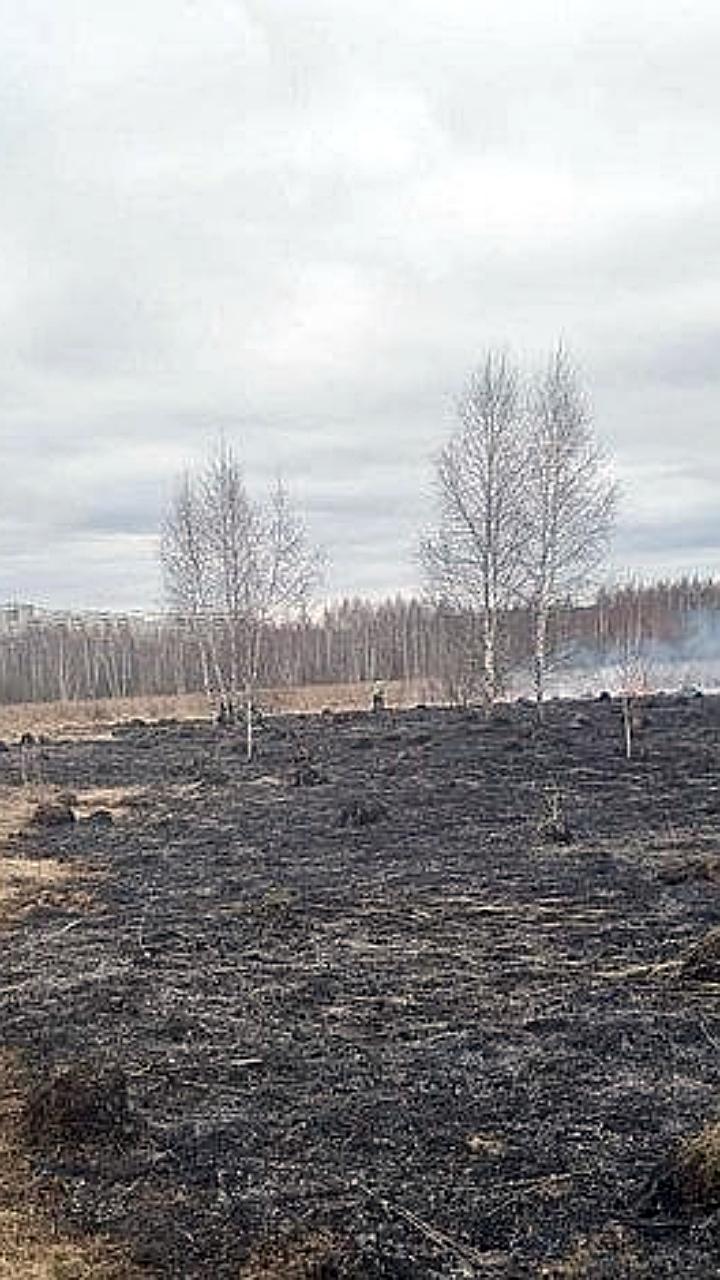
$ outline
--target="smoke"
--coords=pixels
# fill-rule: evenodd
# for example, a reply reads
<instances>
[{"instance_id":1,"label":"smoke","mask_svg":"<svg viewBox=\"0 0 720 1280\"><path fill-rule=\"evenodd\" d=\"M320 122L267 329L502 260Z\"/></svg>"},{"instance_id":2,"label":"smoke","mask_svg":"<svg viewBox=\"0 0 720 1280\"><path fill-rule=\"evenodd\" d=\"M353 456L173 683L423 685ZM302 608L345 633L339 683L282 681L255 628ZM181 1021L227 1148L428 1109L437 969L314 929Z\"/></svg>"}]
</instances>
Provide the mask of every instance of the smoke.
<instances>
[{"instance_id":1,"label":"smoke","mask_svg":"<svg viewBox=\"0 0 720 1280\"><path fill-rule=\"evenodd\" d=\"M595 697L602 689L614 694L625 692L646 693L665 691L670 692L692 687L707 692L720 692L720 609L693 609L684 615L674 638L661 640L645 635L603 650L586 645L574 646L556 658L555 669L548 674L547 689L549 697ZM531 694L530 677L519 672L512 682L512 696L527 696Z\"/></svg>"}]
</instances>

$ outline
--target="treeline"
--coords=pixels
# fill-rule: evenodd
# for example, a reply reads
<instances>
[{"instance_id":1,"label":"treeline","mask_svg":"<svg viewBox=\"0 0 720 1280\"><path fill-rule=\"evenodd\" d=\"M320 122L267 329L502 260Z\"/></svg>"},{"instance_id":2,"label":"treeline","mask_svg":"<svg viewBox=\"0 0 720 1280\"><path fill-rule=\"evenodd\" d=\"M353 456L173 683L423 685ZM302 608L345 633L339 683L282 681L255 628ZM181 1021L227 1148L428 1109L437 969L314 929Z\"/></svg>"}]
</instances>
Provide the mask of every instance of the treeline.
<instances>
[{"instance_id":1,"label":"treeline","mask_svg":"<svg viewBox=\"0 0 720 1280\"><path fill-rule=\"evenodd\" d=\"M203 691L204 677L196 640L190 628L168 614L158 617L51 613L29 607L11 606L0 612L0 699L2 703L110 698ZM321 614L283 625L268 625L263 636L258 683L262 686L414 679L436 682L440 694L457 700L472 695L473 680L480 653L480 629L473 615L446 612L419 600L399 597L377 603L355 598L326 608ZM600 591L592 602L582 606L568 604L554 612L552 647L556 665L600 665L629 658L708 656L716 650L720 623L720 583L710 579L686 578L649 585L634 583ZM530 620L521 609L506 617L504 668L513 674L530 668L532 644Z\"/></svg>"}]
</instances>

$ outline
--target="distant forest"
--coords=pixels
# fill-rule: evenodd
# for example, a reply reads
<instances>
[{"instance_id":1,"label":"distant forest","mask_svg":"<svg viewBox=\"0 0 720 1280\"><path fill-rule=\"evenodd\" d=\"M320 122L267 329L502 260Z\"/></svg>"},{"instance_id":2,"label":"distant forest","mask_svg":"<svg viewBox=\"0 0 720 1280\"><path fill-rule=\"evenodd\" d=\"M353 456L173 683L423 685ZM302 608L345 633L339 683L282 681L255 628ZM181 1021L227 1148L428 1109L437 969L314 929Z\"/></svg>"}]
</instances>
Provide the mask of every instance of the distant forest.
<instances>
[{"instance_id":1,"label":"distant forest","mask_svg":"<svg viewBox=\"0 0 720 1280\"><path fill-rule=\"evenodd\" d=\"M0 610L0 702L75 700L202 692L203 680L196 640L188 629L170 614L158 616L52 613L29 605L8 605ZM421 600L398 597L377 602L349 599L302 620L266 627L261 648L259 683L261 687L384 680L424 680L436 686L439 694L453 700L471 697L477 652L476 620L471 615L445 612ZM709 579L683 578L647 585L636 583L599 591L592 602L558 609L553 620L554 666L587 667L679 657L689 659L712 656L720 623L720 583ZM508 676L528 668L532 652L528 617L517 609L506 618L503 664Z\"/></svg>"}]
</instances>

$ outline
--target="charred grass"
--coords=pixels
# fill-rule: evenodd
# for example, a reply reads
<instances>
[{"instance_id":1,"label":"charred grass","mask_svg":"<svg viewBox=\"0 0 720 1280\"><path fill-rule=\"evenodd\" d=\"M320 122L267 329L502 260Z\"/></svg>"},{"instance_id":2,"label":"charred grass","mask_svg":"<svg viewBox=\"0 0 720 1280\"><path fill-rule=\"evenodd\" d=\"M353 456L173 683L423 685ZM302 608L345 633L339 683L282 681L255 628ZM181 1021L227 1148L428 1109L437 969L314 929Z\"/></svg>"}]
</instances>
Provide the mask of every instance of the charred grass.
<instances>
[{"instance_id":1,"label":"charred grass","mask_svg":"<svg viewBox=\"0 0 720 1280\"><path fill-rule=\"evenodd\" d=\"M50 1188L36 1176L26 1125L32 1090L21 1055L0 1048L0 1280L135 1280L139 1273L128 1261L122 1245L85 1233L75 1237L60 1225ZM92 879L80 867L61 864L55 859L8 855L7 845L13 836L19 837L39 805L51 803L48 788L19 788L15 791L7 787L3 788L0 854L0 946L9 946L13 927L23 920L37 920L48 914L55 918L85 910L94 902L87 882Z\"/></svg>"},{"instance_id":2,"label":"charred grass","mask_svg":"<svg viewBox=\"0 0 720 1280\"><path fill-rule=\"evenodd\" d=\"M2 867L52 865L65 893L68 868L92 877L92 893L85 905L59 900L5 919L0 990L6 1050L26 1073L14 1159L65 1241L118 1242L117 1263L160 1277L324 1280L480 1276L708 1276L716 1273L720 1225L716 1200L717 1104L720 1075L720 985L714 980L720 885L714 873L679 873L679 866L715 866L720 844L720 701L648 699L636 759L624 760L620 709L614 704L551 704L540 727L527 707L507 707L498 718L440 710L269 718L259 733L257 760L245 764L241 733L204 724L120 725L106 741L57 741L47 749L46 786L83 795L127 797L110 825L82 820L10 838ZM571 843L547 838L548 798L572 836ZM4 786L21 790L12 751L0 761ZM297 758L316 771L314 785L295 785Z\"/></svg>"}]
</instances>

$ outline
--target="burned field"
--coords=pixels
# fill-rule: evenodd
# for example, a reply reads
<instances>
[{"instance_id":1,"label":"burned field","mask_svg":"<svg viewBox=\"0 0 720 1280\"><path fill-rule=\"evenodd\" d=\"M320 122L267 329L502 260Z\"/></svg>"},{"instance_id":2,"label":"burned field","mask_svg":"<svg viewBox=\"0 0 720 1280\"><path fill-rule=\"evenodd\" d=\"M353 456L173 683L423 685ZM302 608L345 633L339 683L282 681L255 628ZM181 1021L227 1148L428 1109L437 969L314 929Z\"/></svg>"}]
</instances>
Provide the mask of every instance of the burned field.
<instances>
[{"instance_id":1,"label":"burned field","mask_svg":"<svg viewBox=\"0 0 720 1280\"><path fill-rule=\"evenodd\" d=\"M36 1175L65 1228L123 1240L131 1263L159 1277L210 1277L711 1276L720 1255L720 1169L684 1177L690 1142L716 1119L720 1070L720 946L696 947L720 921L720 698L657 697L645 700L632 760L626 760L617 703L553 703L539 729L526 706L505 707L493 718L442 709L270 719L259 730L257 758L248 766L240 732L200 723L119 726L109 741L54 742L37 751L44 781L57 789L134 788L123 815L40 821L9 843L11 857L51 857L78 869L84 894L52 896L3 926L0 983L3 1046L18 1053L32 1082L20 1122ZM18 747L0 754L0 783L22 786Z\"/></svg>"}]
</instances>

